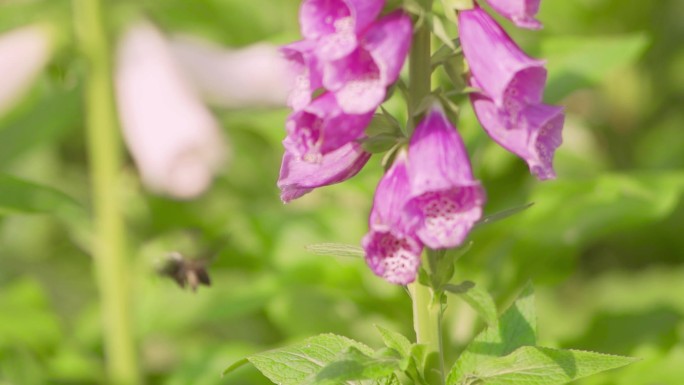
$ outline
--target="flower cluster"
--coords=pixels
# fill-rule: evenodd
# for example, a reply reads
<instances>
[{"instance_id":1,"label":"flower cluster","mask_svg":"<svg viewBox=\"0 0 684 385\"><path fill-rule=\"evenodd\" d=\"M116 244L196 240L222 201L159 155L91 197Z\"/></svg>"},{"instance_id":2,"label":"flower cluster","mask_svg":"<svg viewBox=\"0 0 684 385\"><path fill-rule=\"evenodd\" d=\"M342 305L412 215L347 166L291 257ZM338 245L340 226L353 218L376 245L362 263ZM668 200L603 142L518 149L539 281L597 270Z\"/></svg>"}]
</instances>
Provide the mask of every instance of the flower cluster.
<instances>
[{"instance_id":1,"label":"flower cluster","mask_svg":"<svg viewBox=\"0 0 684 385\"><path fill-rule=\"evenodd\" d=\"M375 110L385 97L387 87L396 80L405 59L411 34L411 21L403 13L395 12L376 20L384 2L356 0L306 0L302 5L300 14L303 40L284 47L283 52L297 74L288 104L294 110L287 121L286 148L279 181L283 202L295 199L318 187L342 181L356 174L371 157L358 144ZM367 262L374 273L392 283L404 285L415 281L420 265L423 248L446 249L460 246L482 215L486 198L484 188L474 176L466 149L460 135L438 103L433 103L408 139L408 146L395 146L394 159L377 186L369 221L369 231L362 240ZM476 115L486 131L495 141L527 162L532 173L541 180L555 177L551 159L560 143L564 117L562 108L544 104L542 98L546 80L545 61L530 58L523 53L491 16L474 2L473 8L458 11L460 43L469 68L468 83L475 91L470 96ZM493 9L520 27L537 29L542 25L534 18L541 0L487 0Z\"/></svg>"},{"instance_id":2,"label":"flower cluster","mask_svg":"<svg viewBox=\"0 0 684 385\"><path fill-rule=\"evenodd\" d=\"M544 61L531 58L524 53L489 14L476 5L473 9L460 11L458 15L458 27L462 49L470 70L470 85L480 91L471 95L471 101L478 119L488 134L503 147L525 160L533 174L541 180L555 178L555 173L552 164L554 152L562 142L561 132L564 122L563 108L544 104L542 100L547 74ZM540 28L541 24L533 18L539 7L540 0L488 0L491 7L523 28Z\"/></svg>"},{"instance_id":3,"label":"flower cluster","mask_svg":"<svg viewBox=\"0 0 684 385\"><path fill-rule=\"evenodd\" d=\"M300 7L300 21L303 40L284 46L281 51L291 64L295 80L287 103L293 110L286 123L287 136L283 143L285 150L278 185L282 190L281 199L286 202L304 195L314 188L340 182L354 176L365 164L370 157L359 144L375 110L386 97L387 88L395 82L407 56L412 36L412 23L409 17L399 10L379 18L385 0L305 0Z\"/></svg>"},{"instance_id":4,"label":"flower cluster","mask_svg":"<svg viewBox=\"0 0 684 385\"><path fill-rule=\"evenodd\" d=\"M476 222L481 218L485 197L484 189L473 176L469 159L460 136L439 107L435 106L416 129L411 138L407 153L401 150L391 167L381 180L376 190L373 208L370 216L369 233L362 239L367 261L373 272L392 283L407 284L414 280L420 264L422 251L424 246L436 249L456 247L461 244Z\"/></svg>"}]
</instances>

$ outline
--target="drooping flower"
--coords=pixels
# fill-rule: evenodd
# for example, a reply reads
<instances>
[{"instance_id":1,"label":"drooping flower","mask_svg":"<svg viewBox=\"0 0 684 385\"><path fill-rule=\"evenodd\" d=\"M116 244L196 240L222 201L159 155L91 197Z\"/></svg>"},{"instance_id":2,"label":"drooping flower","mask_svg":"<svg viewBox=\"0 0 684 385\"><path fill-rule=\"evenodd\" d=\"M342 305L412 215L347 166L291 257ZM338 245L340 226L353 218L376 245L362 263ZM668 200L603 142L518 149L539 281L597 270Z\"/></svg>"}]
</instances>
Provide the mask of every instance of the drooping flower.
<instances>
[{"instance_id":1,"label":"drooping flower","mask_svg":"<svg viewBox=\"0 0 684 385\"><path fill-rule=\"evenodd\" d=\"M2 83L0 87L0 116L14 106L45 66L50 58L52 41L49 31L45 26L37 25L23 27L7 32L0 36L0 73L2 73Z\"/></svg>"},{"instance_id":2,"label":"drooping flower","mask_svg":"<svg viewBox=\"0 0 684 385\"><path fill-rule=\"evenodd\" d=\"M474 179L466 149L458 133L448 120L439 106L435 106L417 127L409 143L409 163L408 167L411 184L410 200L406 203L406 211L417 220L416 233L423 243L433 249L456 247L462 243L476 222L481 218L483 205L486 199L484 190L479 181Z\"/></svg>"},{"instance_id":3,"label":"drooping flower","mask_svg":"<svg viewBox=\"0 0 684 385\"><path fill-rule=\"evenodd\" d=\"M369 223L369 231L361 241L366 254L366 260L372 271L377 275L392 283L405 285L414 281L420 264L423 245L413 230L413 220L405 214L404 207L411 191L407 166L407 155L405 151L401 150L390 168L381 179L375 191L373 207L371 211Z\"/></svg>"},{"instance_id":4,"label":"drooping flower","mask_svg":"<svg viewBox=\"0 0 684 385\"><path fill-rule=\"evenodd\" d=\"M294 113L287 120L286 127L288 134L288 140L284 142L288 151L306 161L313 162L318 162L322 156L339 148L354 140L359 139L364 133L365 128L370 122L373 116L372 112L360 115L345 114L338 105L333 94L325 93L317 98L309 105L302 110Z\"/></svg>"},{"instance_id":5,"label":"drooping flower","mask_svg":"<svg viewBox=\"0 0 684 385\"><path fill-rule=\"evenodd\" d=\"M544 67L545 61L531 58L524 53L497 23L497 22L482 9L477 7L472 9L464 11L458 13L460 39L464 55L472 75L477 81L484 94L488 95L495 103L497 107L503 109L514 119L526 104L533 104L540 103L542 99L547 73Z\"/></svg>"},{"instance_id":6,"label":"drooping flower","mask_svg":"<svg viewBox=\"0 0 684 385\"><path fill-rule=\"evenodd\" d=\"M315 41L303 40L280 47L281 51L287 61L289 62L293 80L287 101L287 105L296 111L302 109L311 102L313 92L322 86L322 76L319 61L314 53Z\"/></svg>"},{"instance_id":7,"label":"drooping flower","mask_svg":"<svg viewBox=\"0 0 684 385\"><path fill-rule=\"evenodd\" d=\"M562 129L564 122L563 108L544 104L534 104L526 106L521 112L516 125L510 126L504 113L496 107L493 101L485 95L476 93L471 95L471 101L478 119L489 136L500 145L525 160L530 168L531 173L541 180L556 178L552 163L555 151L560 145L562 141Z\"/></svg>"},{"instance_id":8,"label":"drooping flower","mask_svg":"<svg viewBox=\"0 0 684 385\"><path fill-rule=\"evenodd\" d=\"M201 102L180 71L167 42L160 32L149 24L139 23L130 28L121 39L117 54L117 67L115 76L116 94L125 141L141 173L143 181L150 189L179 198L192 198L203 192L210 184L216 171L226 157L226 150L218 124L209 111Z\"/></svg>"},{"instance_id":9,"label":"drooping flower","mask_svg":"<svg viewBox=\"0 0 684 385\"><path fill-rule=\"evenodd\" d=\"M503 16L514 22L518 27L532 29L538 29L542 28L542 24L533 17L539 12L540 0L486 0L494 10Z\"/></svg>"},{"instance_id":10,"label":"drooping flower","mask_svg":"<svg viewBox=\"0 0 684 385\"><path fill-rule=\"evenodd\" d=\"M315 163L305 161L288 151L284 154L277 186L281 189L281 198L283 202L287 203L308 193L316 188L342 182L354 176L360 171L370 158L371 154L363 150L358 142L350 142L334 151L322 156L319 162Z\"/></svg>"},{"instance_id":11,"label":"drooping flower","mask_svg":"<svg viewBox=\"0 0 684 385\"><path fill-rule=\"evenodd\" d=\"M348 55L338 60L323 63L323 83L324 87L334 93L341 108L346 112L352 114L361 114L374 111L385 98L387 87L396 81L403 66L410 47L412 34L412 26L411 19L401 11L397 11L382 18L372 25L361 39L358 47Z\"/></svg>"},{"instance_id":12,"label":"drooping flower","mask_svg":"<svg viewBox=\"0 0 684 385\"><path fill-rule=\"evenodd\" d=\"M193 36L180 36L170 40L171 49L183 73L210 103L226 108L259 107L285 107L288 95L294 87L294 69L289 62L282 57L279 47L265 43L260 43L239 49L229 49Z\"/></svg>"},{"instance_id":13,"label":"drooping flower","mask_svg":"<svg viewBox=\"0 0 684 385\"><path fill-rule=\"evenodd\" d=\"M335 60L346 56L356 48L358 42L357 38L376 18L384 6L385 0L305 0L301 6L299 14L302 35L308 40L316 40L316 53L322 60Z\"/></svg>"}]
</instances>

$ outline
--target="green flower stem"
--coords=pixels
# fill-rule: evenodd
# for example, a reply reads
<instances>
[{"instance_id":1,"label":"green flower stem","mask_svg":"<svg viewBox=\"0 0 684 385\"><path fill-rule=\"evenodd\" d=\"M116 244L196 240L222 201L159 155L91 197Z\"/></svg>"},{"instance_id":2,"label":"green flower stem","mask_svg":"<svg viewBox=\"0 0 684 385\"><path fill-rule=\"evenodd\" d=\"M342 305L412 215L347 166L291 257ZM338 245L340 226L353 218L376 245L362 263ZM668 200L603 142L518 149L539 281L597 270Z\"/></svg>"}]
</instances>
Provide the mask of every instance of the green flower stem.
<instances>
[{"instance_id":1,"label":"green flower stem","mask_svg":"<svg viewBox=\"0 0 684 385\"><path fill-rule=\"evenodd\" d=\"M432 289L417 282L413 282L409 287L413 304L413 320L417 343L427 346L426 357L426 371L425 375L430 384L444 384L444 366L441 331L441 302Z\"/></svg>"},{"instance_id":2,"label":"green flower stem","mask_svg":"<svg viewBox=\"0 0 684 385\"><path fill-rule=\"evenodd\" d=\"M408 102L409 108L409 136L421 118L416 110L424 99L431 93L431 32L427 21L422 19L414 32L412 46L409 55L409 98ZM426 12L432 9L432 0L419 0L421 6ZM429 17L425 14L424 17Z\"/></svg>"},{"instance_id":3,"label":"green flower stem","mask_svg":"<svg viewBox=\"0 0 684 385\"><path fill-rule=\"evenodd\" d=\"M119 196L119 172L122 167L122 152L113 97L112 68L107 31L105 27L101 0L73 0L75 26L82 54L85 58L88 66L85 98L86 108L87 143L90 161L95 234L93 245L93 256L101 299L104 343L108 383L118 385L134 385L140 383L130 312L131 306L128 277L130 269L125 250L125 232Z\"/></svg>"},{"instance_id":4,"label":"green flower stem","mask_svg":"<svg viewBox=\"0 0 684 385\"><path fill-rule=\"evenodd\" d=\"M413 302L413 319L417 342L426 346L426 378L430 384L444 385L444 372L443 353L441 339L441 298L434 293L432 289L417 282L408 286ZM431 31L426 20L421 20L414 33L413 41L409 57L409 126L409 135L416 126L422 117L417 110L422 102L431 92ZM428 13L432 7L433 0L419 0L420 5L425 12L424 17L428 17Z\"/></svg>"}]
</instances>

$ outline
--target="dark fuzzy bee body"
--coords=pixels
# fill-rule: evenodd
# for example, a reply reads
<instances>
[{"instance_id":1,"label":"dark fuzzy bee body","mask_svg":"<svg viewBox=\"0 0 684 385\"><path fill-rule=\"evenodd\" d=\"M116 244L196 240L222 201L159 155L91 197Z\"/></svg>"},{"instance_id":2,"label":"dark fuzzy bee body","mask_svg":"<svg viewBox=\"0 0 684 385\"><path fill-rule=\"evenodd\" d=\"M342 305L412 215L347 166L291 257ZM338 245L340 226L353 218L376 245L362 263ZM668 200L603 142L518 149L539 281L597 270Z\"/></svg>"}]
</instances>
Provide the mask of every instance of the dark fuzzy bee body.
<instances>
[{"instance_id":1,"label":"dark fuzzy bee body","mask_svg":"<svg viewBox=\"0 0 684 385\"><path fill-rule=\"evenodd\" d=\"M187 258L177 252L172 252L162 267L158 271L159 275L170 277L182 288L189 287L194 293L200 285L211 286L211 281L207 269L209 258L193 259Z\"/></svg>"}]
</instances>

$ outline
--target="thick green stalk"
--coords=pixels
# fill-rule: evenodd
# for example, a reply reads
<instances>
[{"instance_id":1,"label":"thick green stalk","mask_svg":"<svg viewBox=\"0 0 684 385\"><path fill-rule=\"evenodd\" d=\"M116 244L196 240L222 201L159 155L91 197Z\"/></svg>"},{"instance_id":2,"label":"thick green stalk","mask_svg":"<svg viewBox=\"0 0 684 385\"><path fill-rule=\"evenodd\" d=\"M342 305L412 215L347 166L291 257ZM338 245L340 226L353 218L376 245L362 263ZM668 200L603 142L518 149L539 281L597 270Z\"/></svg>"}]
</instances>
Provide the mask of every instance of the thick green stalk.
<instances>
[{"instance_id":1,"label":"thick green stalk","mask_svg":"<svg viewBox=\"0 0 684 385\"><path fill-rule=\"evenodd\" d=\"M440 385L444 383L444 372L443 353L441 339L441 302L432 289L416 282L408 286L413 302L413 319L417 342L427 347L426 371L425 375L430 384ZM410 117L409 121L410 133L422 117L417 110L421 103L431 93L431 31L425 19L421 23L414 32L412 47L409 56L409 111ZM419 0L420 4L424 10L429 11L432 7L432 0Z\"/></svg>"},{"instance_id":2,"label":"thick green stalk","mask_svg":"<svg viewBox=\"0 0 684 385\"><path fill-rule=\"evenodd\" d=\"M130 269L125 250L125 232L119 193L119 175L122 165L122 150L114 105L110 48L103 16L101 0L73 0L75 24L81 51L87 62L87 77L85 94L87 143L89 155L95 234L93 245L93 254L98 284L100 292L106 366L109 383L119 385L134 385L140 383L130 314L131 300L128 276Z\"/></svg>"},{"instance_id":3,"label":"thick green stalk","mask_svg":"<svg viewBox=\"0 0 684 385\"><path fill-rule=\"evenodd\" d=\"M412 46L409 55L409 111L410 117L409 121L410 133L417 124L420 119L420 117L416 110L424 99L430 94L431 88L431 32L428 24L426 20L422 20L420 25L414 32ZM432 9L432 0L419 0L423 9L428 10Z\"/></svg>"},{"instance_id":4,"label":"thick green stalk","mask_svg":"<svg viewBox=\"0 0 684 385\"><path fill-rule=\"evenodd\" d=\"M444 365L442 344L441 337L441 316L442 316L440 299L438 299L432 289L417 282L410 285L409 286L413 304L413 320L417 343L427 346L426 359L426 376L430 384L440 385L444 383Z\"/></svg>"}]
</instances>

